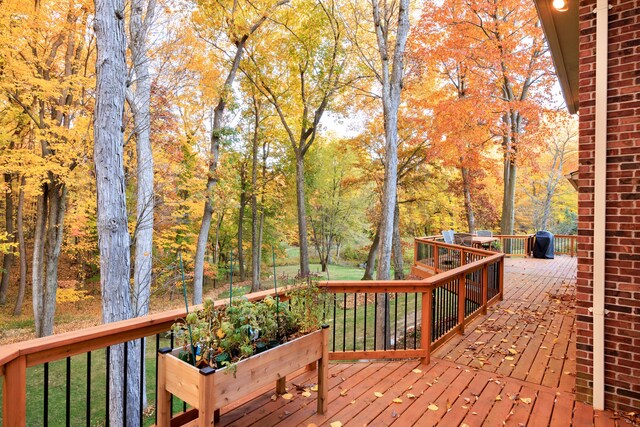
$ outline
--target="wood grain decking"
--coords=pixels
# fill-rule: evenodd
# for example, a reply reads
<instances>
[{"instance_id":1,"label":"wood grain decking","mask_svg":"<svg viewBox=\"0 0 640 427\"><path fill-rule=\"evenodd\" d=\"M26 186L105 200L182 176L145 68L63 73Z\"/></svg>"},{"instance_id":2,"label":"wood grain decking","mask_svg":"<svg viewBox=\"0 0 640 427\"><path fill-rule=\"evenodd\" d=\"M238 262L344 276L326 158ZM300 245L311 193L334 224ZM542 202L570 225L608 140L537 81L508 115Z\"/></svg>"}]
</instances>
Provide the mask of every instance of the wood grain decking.
<instances>
[{"instance_id":1,"label":"wood grain decking","mask_svg":"<svg viewBox=\"0 0 640 427\"><path fill-rule=\"evenodd\" d=\"M575 293L576 258L558 257L554 260L508 259L505 266L505 299L467 327L465 334L455 337L436 351L430 365L425 366L416 361L335 363L330 366L329 393L329 412L322 416L317 416L312 372L303 372L288 381L288 396L276 396L272 390L264 390L246 402L223 409L220 425L227 426L391 426L516 426L605 426L628 425L625 420L616 418L609 412L594 411L592 407L575 401L573 390L575 383L575 336L573 304Z\"/></svg>"}]
</instances>

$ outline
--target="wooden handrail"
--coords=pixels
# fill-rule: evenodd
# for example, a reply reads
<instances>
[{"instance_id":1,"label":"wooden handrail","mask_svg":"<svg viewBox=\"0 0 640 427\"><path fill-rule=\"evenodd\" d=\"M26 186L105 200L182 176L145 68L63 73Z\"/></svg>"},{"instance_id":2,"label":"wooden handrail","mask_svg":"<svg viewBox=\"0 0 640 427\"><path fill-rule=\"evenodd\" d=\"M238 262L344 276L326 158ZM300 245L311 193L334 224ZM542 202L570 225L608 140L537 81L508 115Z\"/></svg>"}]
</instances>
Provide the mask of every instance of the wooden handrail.
<instances>
[{"instance_id":1,"label":"wooden handrail","mask_svg":"<svg viewBox=\"0 0 640 427\"><path fill-rule=\"evenodd\" d=\"M91 327L77 331L73 331L0 347L0 373L4 366L19 357L26 357L28 367L52 361L140 338L169 330L174 322L186 316L186 309L177 309L159 313ZM257 301L270 296L275 296L274 290L267 290L245 295L248 300ZM214 306L219 307L225 306L228 299L214 301ZM198 305L190 308L196 310L202 307ZM288 289L284 288L279 291L283 294Z\"/></svg>"}]
</instances>

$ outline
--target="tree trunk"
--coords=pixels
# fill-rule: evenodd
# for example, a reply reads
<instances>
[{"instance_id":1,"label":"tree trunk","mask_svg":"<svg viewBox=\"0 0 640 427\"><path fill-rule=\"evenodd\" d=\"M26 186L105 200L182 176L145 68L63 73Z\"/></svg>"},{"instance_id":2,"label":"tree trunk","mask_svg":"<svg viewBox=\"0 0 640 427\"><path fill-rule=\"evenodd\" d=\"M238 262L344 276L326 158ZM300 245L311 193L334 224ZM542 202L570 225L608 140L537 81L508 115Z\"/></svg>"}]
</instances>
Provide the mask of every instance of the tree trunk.
<instances>
[{"instance_id":1,"label":"tree trunk","mask_svg":"<svg viewBox=\"0 0 640 427\"><path fill-rule=\"evenodd\" d=\"M362 280L373 280L373 275L374 275L377 251L379 244L379 228L377 228L376 232L369 251L368 256L366 263L364 276L363 276Z\"/></svg>"},{"instance_id":2,"label":"tree trunk","mask_svg":"<svg viewBox=\"0 0 640 427\"><path fill-rule=\"evenodd\" d=\"M133 305L136 316L147 315L152 278L153 240L154 212L154 162L150 136L150 109L151 79L149 73L149 62L147 40L149 27L155 13L155 0L131 0L130 30L131 40L129 45L132 57L135 86L135 93L129 93L129 100L134 122L134 131L136 138L137 166L137 185L134 276Z\"/></svg>"},{"instance_id":3,"label":"tree trunk","mask_svg":"<svg viewBox=\"0 0 640 427\"><path fill-rule=\"evenodd\" d=\"M20 187L18 199L17 218L17 231L19 248L20 266L20 273L18 294L13 314L17 316L21 315L22 305L23 304L26 287L26 276L27 272L26 255L23 220L24 202L24 187L26 183L25 176L22 176L20 183Z\"/></svg>"},{"instance_id":4,"label":"tree trunk","mask_svg":"<svg viewBox=\"0 0 640 427\"><path fill-rule=\"evenodd\" d=\"M48 185L48 206L49 210L48 214L45 247L45 274L44 281L45 285L44 308L41 328L42 336L52 335L54 327L54 317L56 305L56 298L58 283L58 264L63 238L63 233L64 217L66 206L66 186L56 181Z\"/></svg>"},{"instance_id":5,"label":"tree trunk","mask_svg":"<svg viewBox=\"0 0 640 427\"><path fill-rule=\"evenodd\" d=\"M516 166L514 162L507 157L504 162L504 183L503 187L504 191L502 216L501 221L501 234L506 235L513 235L514 231L514 225L515 213L514 204L515 202Z\"/></svg>"},{"instance_id":6,"label":"tree trunk","mask_svg":"<svg viewBox=\"0 0 640 427\"><path fill-rule=\"evenodd\" d=\"M214 188L217 183L217 169L219 158L219 151L223 128L223 118L228 98L231 97L233 83L237 73L243 53L246 39L236 43L236 50L233 62L226 79L217 105L214 111L214 115L210 141L210 156L206 187L206 197L201 225L198 236L194 261L194 277L193 304L202 304L203 285L204 261L213 211L213 206Z\"/></svg>"},{"instance_id":7,"label":"tree trunk","mask_svg":"<svg viewBox=\"0 0 640 427\"><path fill-rule=\"evenodd\" d=\"M45 185L43 185L40 193L37 198L36 213L36 222L34 230L34 246L32 260L32 300L36 338L44 336L42 329L42 320L44 308L44 295L45 291L44 280L44 260L45 240L47 219L46 215L47 209L47 199Z\"/></svg>"},{"instance_id":8,"label":"tree trunk","mask_svg":"<svg viewBox=\"0 0 640 427\"><path fill-rule=\"evenodd\" d=\"M154 190L154 163L150 133L151 122L150 115L151 81L149 73L149 61L147 41L148 33L155 14L155 0L131 0L130 29L131 40L129 44L135 78L135 90L133 94L129 93L129 102L133 117L136 140L137 168L137 188L133 302L134 317L148 314L153 276L153 236L155 201ZM127 421L133 425L140 424L139 407L147 407L146 394L138 391L146 389L145 376L140 374L145 370L145 360L140 358L144 351L146 340L129 342L127 373L128 377L127 404Z\"/></svg>"},{"instance_id":9,"label":"tree trunk","mask_svg":"<svg viewBox=\"0 0 640 427\"><path fill-rule=\"evenodd\" d=\"M97 47L96 69L97 73L94 121L94 157L96 178L98 243L100 255L100 277L102 293L103 321L107 323L127 319L132 315L129 284L130 270L130 240L128 231L123 156L123 126L122 119L124 108L127 73L126 58L126 40L124 24L125 0L95 0L95 19L94 24ZM127 423L123 418L124 349L122 344L109 347L109 399L110 423L114 426L122 426Z\"/></svg>"},{"instance_id":10,"label":"tree trunk","mask_svg":"<svg viewBox=\"0 0 640 427\"><path fill-rule=\"evenodd\" d=\"M258 184L257 186L258 164L258 147L259 125L260 121L259 112L259 106L254 98L254 131L252 143L252 164L251 189L252 187L251 198L252 226L252 251L251 255L252 261L252 269L251 292L256 292L260 290L260 270L261 266L260 249L261 242L259 239L259 216L257 200Z\"/></svg>"},{"instance_id":11,"label":"tree trunk","mask_svg":"<svg viewBox=\"0 0 640 427\"><path fill-rule=\"evenodd\" d=\"M471 201L470 181L469 172L468 168L461 166L461 171L463 187L463 196L466 215L469 229L469 233L475 233L475 218L473 208Z\"/></svg>"},{"instance_id":12,"label":"tree trunk","mask_svg":"<svg viewBox=\"0 0 640 427\"><path fill-rule=\"evenodd\" d=\"M297 205L298 227L298 237L300 253L300 276L305 277L309 276L309 260L308 249L307 226L304 179L304 161L302 153L296 152L296 189Z\"/></svg>"},{"instance_id":13,"label":"tree trunk","mask_svg":"<svg viewBox=\"0 0 640 427\"><path fill-rule=\"evenodd\" d=\"M238 245L238 264L239 268L238 270L240 277L240 281L246 280L244 262L243 239L244 213L247 202L246 183L245 170L245 166L243 163L241 174L241 186L240 203L238 221L238 229L237 233Z\"/></svg>"},{"instance_id":14,"label":"tree trunk","mask_svg":"<svg viewBox=\"0 0 640 427\"><path fill-rule=\"evenodd\" d=\"M13 222L13 212L14 208L13 204L12 185L12 175L9 173L4 173L4 180L6 185L5 194L5 223L8 241L15 240ZM2 276L0 284L0 305L6 304L7 296L9 285L11 269L13 262L14 254L14 250L12 247L9 252L5 253L3 259L3 267Z\"/></svg>"},{"instance_id":15,"label":"tree trunk","mask_svg":"<svg viewBox=\"0 0 640 427\"><path fill-rule=\"evenodd\" d=\"M394 269L394 280L404 280L403 261L402 244L400 232L399 227L399 205L396 201L395 208L394 220L393 235L393 247Z\"/></svg>"},{"instance_id":16,"label":"tree trunk","mask_svg":"<svg viewBox=\"0 0 640 427\"><path fill-rule=\"evenodd\" d=\"M405 49L409 28L409 0L401 0L398 5L398 22L396 30L395 47L393 51L393 62L390 67L390 41L387 29L383 22L387 20L387 16L396 11L390 11L387 2L383 4L384 10L380 11L380 6L378 0L372 0L373 21L375 28L381 67L381 78L384 128L385 132L385 170L382 199L380 226L380 245L376 278L380 280L388 280L390 276L390 266L392 247L394 215L397 193L398 165L398 153L397 134L398 112L402 87ZM378 297L378 308L376 338L379 345L386 345L390 343L389 312L389 298L385 293L383 298Z\"/></svg>"}]
</instances>

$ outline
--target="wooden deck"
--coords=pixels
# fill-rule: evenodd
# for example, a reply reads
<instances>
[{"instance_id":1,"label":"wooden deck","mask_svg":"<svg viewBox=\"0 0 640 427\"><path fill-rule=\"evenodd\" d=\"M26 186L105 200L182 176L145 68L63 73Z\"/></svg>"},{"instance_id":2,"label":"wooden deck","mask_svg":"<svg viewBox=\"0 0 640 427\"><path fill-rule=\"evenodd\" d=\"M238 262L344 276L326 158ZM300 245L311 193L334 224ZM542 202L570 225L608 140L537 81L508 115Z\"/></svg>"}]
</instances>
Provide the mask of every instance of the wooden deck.
<instances>
[{"instance_id":1,"label":"wooden deck","mask_svg":"<svg viewBox=\"0 0 640 427\"><path fill-rule=\"evenodd\" d=\"M575 381L575 339L573 303L575 292L576 258L558 257L554 260L508 259L505 266L505 300L467 327L465 334L455 337L436 351L429 366L420 365L418 361L335 363L330 366L329 412L322 416L315 414L315 394L312 390L314 372L303 372L288 381L288 396L276 396L272 390L265 390L246 401L223 409L220 425L229 426L364 426L481 426L524 426L602 426L629 425L607 412L595 412L591 406L576 402L573 392Z\"/></svg>"}]
</instances>

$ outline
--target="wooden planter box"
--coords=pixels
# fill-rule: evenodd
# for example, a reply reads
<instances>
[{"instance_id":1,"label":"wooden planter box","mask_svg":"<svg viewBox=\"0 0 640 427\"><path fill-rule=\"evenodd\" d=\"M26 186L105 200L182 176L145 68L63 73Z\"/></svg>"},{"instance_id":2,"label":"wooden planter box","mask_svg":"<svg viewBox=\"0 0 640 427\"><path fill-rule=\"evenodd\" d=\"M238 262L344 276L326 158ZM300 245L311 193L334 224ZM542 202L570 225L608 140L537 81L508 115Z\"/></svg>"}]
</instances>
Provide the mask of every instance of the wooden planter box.
<instances>
[{"instance_id":1,"label":"wooden planter box","mask_svg":"<svg viewBox=\"0 0 640 427\"><path fill-rule=\"evenodd\" d=\"M208 367L199 369L177 358L176 351L161 348L158 360L158 378L157 427L181 425L207 427L213 425L221 408L275 381L277 393L283 393L287 375L318 361L318 375L317 412L323 415L327 409L328 351L328 326L322 329L243 360L236 362L236 374L225 372L228 368L217 370ZM172 394L186 402L198 411L197 417L182 417L186 424L181 424L177 417L172 421L170 413L170 398Z\"/></svg>"}]
</instances>

